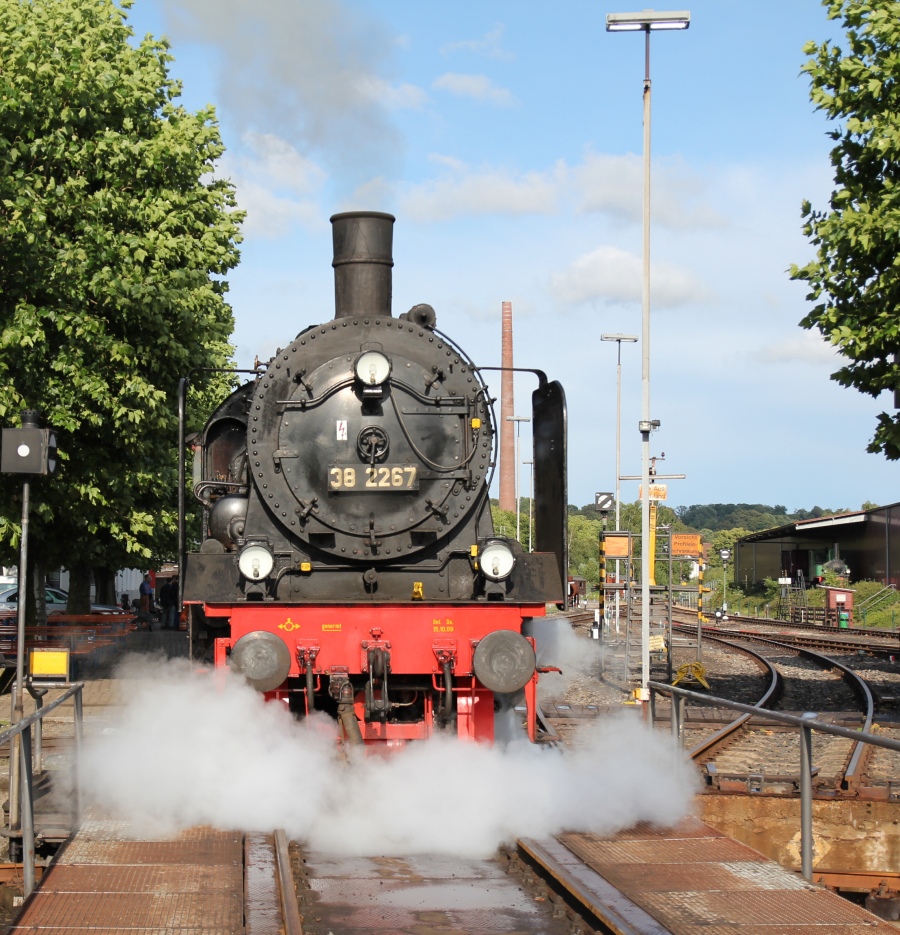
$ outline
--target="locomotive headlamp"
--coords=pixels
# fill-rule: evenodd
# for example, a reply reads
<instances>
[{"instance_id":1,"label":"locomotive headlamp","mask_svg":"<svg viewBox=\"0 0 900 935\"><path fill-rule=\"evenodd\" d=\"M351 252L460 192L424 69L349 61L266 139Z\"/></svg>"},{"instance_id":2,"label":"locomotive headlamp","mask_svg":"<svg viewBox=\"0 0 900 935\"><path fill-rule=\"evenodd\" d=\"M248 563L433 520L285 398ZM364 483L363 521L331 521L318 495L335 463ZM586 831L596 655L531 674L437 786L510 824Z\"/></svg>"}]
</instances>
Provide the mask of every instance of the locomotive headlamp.
<instances>
[{"instance_id":1,"label":"locomotive headlamp","mask_svg":"<svg viewBox=\"0 0 900 935\"><path fill-rule=\"evenodd\" d=\"M492 581L501 581L508 577L512 571L515 564L515 558L510 548L505 542L494 541L489 543L482 549L479 562L482 573Z\"/></svg>"},{"instance_id":2,"label":"locomotive headlamp","mask_svg":"<svg viewBox=\"0 0 900 935\"><path fill-rule=\"evenodd\" d=\"M389 378L391 371L391 362L383 353L376 351L366 351L358 359L355 366L355 373L358 380L366 387L373 387L380 386Z\"/></svg>"},{"instance_id":3,"label":"locomotive headlamp","mask_svg":"<svg viewBox=\"0 0 900 935\"><path fill-rule=\"evenodd\" d=\"M251 580L259 580L267 578L274 566L274 558L271 552L263 545L248 545L241 551L238 561L239 568L243 576Z\"/></svg>"}]
</instances>

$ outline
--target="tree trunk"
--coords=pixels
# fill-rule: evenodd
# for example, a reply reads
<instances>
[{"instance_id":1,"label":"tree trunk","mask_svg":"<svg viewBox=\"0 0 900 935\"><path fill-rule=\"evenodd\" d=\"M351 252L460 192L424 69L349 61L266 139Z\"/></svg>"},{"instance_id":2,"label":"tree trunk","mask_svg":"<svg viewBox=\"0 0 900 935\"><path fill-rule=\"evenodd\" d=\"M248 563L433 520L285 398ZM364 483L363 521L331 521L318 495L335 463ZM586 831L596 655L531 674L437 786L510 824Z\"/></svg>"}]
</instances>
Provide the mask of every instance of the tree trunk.
<instances>
[{"instance_id":1,"label":"tree trunk","mask_svg":"<svg viewBox=\"0 0 900 935\"><path fill-rule=\"evenodd\" d=\"M90 610L91 567L85 561L69 566L69 587L68 614L88 614Z\"/></svg>"},{"instance_id":2,"label":"tree trunk","mask_svg":"<svg viewBox=\"0 0 900 935\"><path fill-rule=\"evenodd\" d=\"M100 604L117 605L117 597L115 589L115 584L116 570L104 567L95 567L93 570L93 576L95 588L95 602Z\"/></svg>"}]
</instances>

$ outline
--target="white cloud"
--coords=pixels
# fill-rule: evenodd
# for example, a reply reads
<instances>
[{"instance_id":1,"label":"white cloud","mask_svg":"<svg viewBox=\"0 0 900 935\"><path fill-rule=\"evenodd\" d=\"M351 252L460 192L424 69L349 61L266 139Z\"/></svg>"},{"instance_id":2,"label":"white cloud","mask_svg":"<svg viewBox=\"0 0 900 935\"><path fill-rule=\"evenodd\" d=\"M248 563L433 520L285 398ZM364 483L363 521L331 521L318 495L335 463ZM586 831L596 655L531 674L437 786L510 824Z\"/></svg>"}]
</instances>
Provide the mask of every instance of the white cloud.
<instances>
[{"instance_id":1,"label":"white cloud","mask_svg":"<svg viewBox=\"0 0 900 935\"><path fill-rule=\"evenodd\" d=\"M572 166L561 160L544 171L518 172L511 169L486 167L474 169L450 154L433 154L428 157L431 162L447 170L446 176L409 187L404 198L404 208L414 210L416 218L434 220L460 216L493 213L513 215L554 213L568 205L578 211L605 216L615 222L627 221L640 225L642 217L642 166L639 157L588 153L582 163ZM727 221L706 203L708 182L680 163L657 168L653 191L652 218L653 225L676 230L720 229Z\"/></svg>"},{"instance_id":2,"label":"white cloud","mask_svg":"<svg viewBox=\"0 0 900 935\"><path fill-rule=\"evenodd\" d=\"M613 155L588 152L581 164L571 169L571 181L579 210L589 213L603 213L636 223L641 223L643 202L643 159L635 154ZM651 207L653 224L678 229L724 226L726 220L703 200L707 192L707 182L679 160L661 160L651 165Z\"/></svg>"},{"instance_id":3,"label":"white cloud","mask_svg":"<svg viewBox=\"0 0 900 935\"><path fill-rule=\"evenodd\" d=\"M406 83L394 85L374 75L369 74L360 76L360 92L376 105L382 105L390 110L420 110L429 102L430 98L424 90L414 85Z\"/></svg>"},{"instance_id":4,"label":"white cloud","mask_svg":"<svg viewBox=\"0 0 900 935\"><path fill-rule=\"evenodd\" d=\"M612 245L605 245L579 257L566 270L551 276L551 291L562 301L572 304L595 301L607 304L623 304L640 303L642 296L642 258ZM708 300L709 292L691 272L666 263L651 265L651 304L655 308L674 307Z\"/></svg>"},{"instance_id":5,"label":"white cloud","mask_svg":"<svg viewBox=\"0 0 900 935\"><path fill-rule=\"evenodd\" d=\"M798 363L810 365L820 365L824 364L837 367L841 364L841 358L835 347L820 335L818 331L798 330L796 336L788 340L762 345L757 352L757 358L766 363Z\"/></svg>"},{"instance_id":6,"label":"white cloud","mask_svg":"<svg viewBox=\"0 0 900 935\"><path fill-rule=\"evenodd\" d=\"M326 175L324 171L310 159L302 155L293 145L276 135L248 132L242 137L242 141L256 157L253 162L246 158L242 160L242 165L279 186L298 194L310 194L318 190L324 182Z\"/></svg>"},{"instance_id":7,"label":"white cloud","mask_svg":"<svg viewBox=\"0 0 900 935\"><path fill-rule=\"evenodd\" d=\"M243 135L244 150L238 155L229 152L220 162L218 174L230 176L236 187L238 204L248 214L243 226L245 236L255 235L267 238L281 237L289 233L294 226L317 227L321 224L321 213L316 199L327 178L326 173L311 160L301 154L288 142L274 135L249 132Z\"/></svg>"},{"instance_id":8,"label":"white cloud","mask_svg":"<svg viewBox=\"0 0 900 935\"><path fill-rule=\"evenodd\" d=\"M476 216L488 214L518 215L529 214L548 214L556 211L558 196L558 185L553 173L532 173L517 174L504 170L485 169L471 174L458 173L449 177L410 187L401 198L400 211L416 220L437 221L459 216Z\"/></svg>"},{"instance_id":9,"label":"white cloud","mask_svg":"<svg viewBox=\"0 0 900 935\"><path fill-rule=\"evenodd\" d=\"M485 75L464 74L448 72L435 79L432 85L434 89L447 91L452 94L499 106L512 106L518 102L509 90L496 85Z\"/></svg>"},{"instance_id":10,"label":"white cloud","mask_svg":"<svg viewBox=\"0 0 900 935\"><path fill-rule=\"evenodd\" d=\"M457 172L463 172L466 168L466 164L461 160L455 157L433 153L428 156L428 160Z\"/></svg>"},{"instance_id":11,"label":"white cloud","mask_svg":"<svg viewBox=\"0 0 900 935\"><path fill-rule=\"evenodd\" d=\"M470 52L490 58L505 61L513 60L515 56L510 52L502 47L501 41L505 32L505 25L498 23L483 38L475 40L466 40L444 44L441 48L441 53L445 55L457 52Z\"/></svg>"}]
</instances>

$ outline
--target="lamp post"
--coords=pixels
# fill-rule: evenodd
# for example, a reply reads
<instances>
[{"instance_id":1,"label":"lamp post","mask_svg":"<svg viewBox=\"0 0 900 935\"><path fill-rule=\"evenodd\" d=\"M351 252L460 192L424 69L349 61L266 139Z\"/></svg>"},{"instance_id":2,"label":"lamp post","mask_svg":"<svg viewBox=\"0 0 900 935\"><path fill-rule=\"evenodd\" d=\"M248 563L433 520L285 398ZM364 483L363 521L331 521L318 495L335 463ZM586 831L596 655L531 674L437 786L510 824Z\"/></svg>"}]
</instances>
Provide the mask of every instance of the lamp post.
<instances>
[{"instance_id":1,"label":"lamp post","mask_svg":"<svg viewBox=\"0 0 900 935\"><path fill-rule=\"evenodd\" d=\"M520 529L520 471L519 467L520 463L519 458L520 431L521 423L531 421L530 417L524 417L508 416L506 420L516 423L516 436L515 455L516 465L515 476L516 498L516 537L517 541L521 542Z\"/></svg>"},{"instance_id":2,"label":"lamp post","mask_svg":"<svg viewBox=\"0 0 900 935\"><path fill-rule=\"evenodd\" d=\"M650 501L649 497L650 469L650 432L660 424L650 419L650 165L651 117L650 32L658 30L687 29L690 24L690 13L686 11L660 12L656 10L631 13L609 13L606 18L606 31L640 31L645 33L645 74L643 82L643 263L642 286L642 404L639 428L642 441L642 550L641 573L641 630L642 636L640 701L649 701L648 685L650 670L649 635L650 629L650 565L646 554L650 540Z\"/></svg>"}]
</instances>

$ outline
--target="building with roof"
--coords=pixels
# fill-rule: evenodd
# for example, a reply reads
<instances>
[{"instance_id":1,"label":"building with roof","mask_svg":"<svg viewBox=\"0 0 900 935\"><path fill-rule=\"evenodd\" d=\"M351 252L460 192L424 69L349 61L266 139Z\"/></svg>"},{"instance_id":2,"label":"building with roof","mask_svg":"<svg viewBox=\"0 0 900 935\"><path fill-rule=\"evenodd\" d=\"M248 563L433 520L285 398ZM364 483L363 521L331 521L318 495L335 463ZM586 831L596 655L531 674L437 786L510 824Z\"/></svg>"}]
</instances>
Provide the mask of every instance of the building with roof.
<instances>
[{"instance_id":1,"label":"building with roof","mask_svg":"<svg viewBox=\"0 0 900 935\"><path fill-rule=\"evenodd\" d=\"M750 534L735 542L735 581L753 583L768 578L790 577L795 580L801 571L806 581L814 581L822 576L824 563L839 559L848 566L850 581L873 580L886 585L900 585L900 502L867 510L798 521L776 528Z\"/></svg>"}]
</instances>

